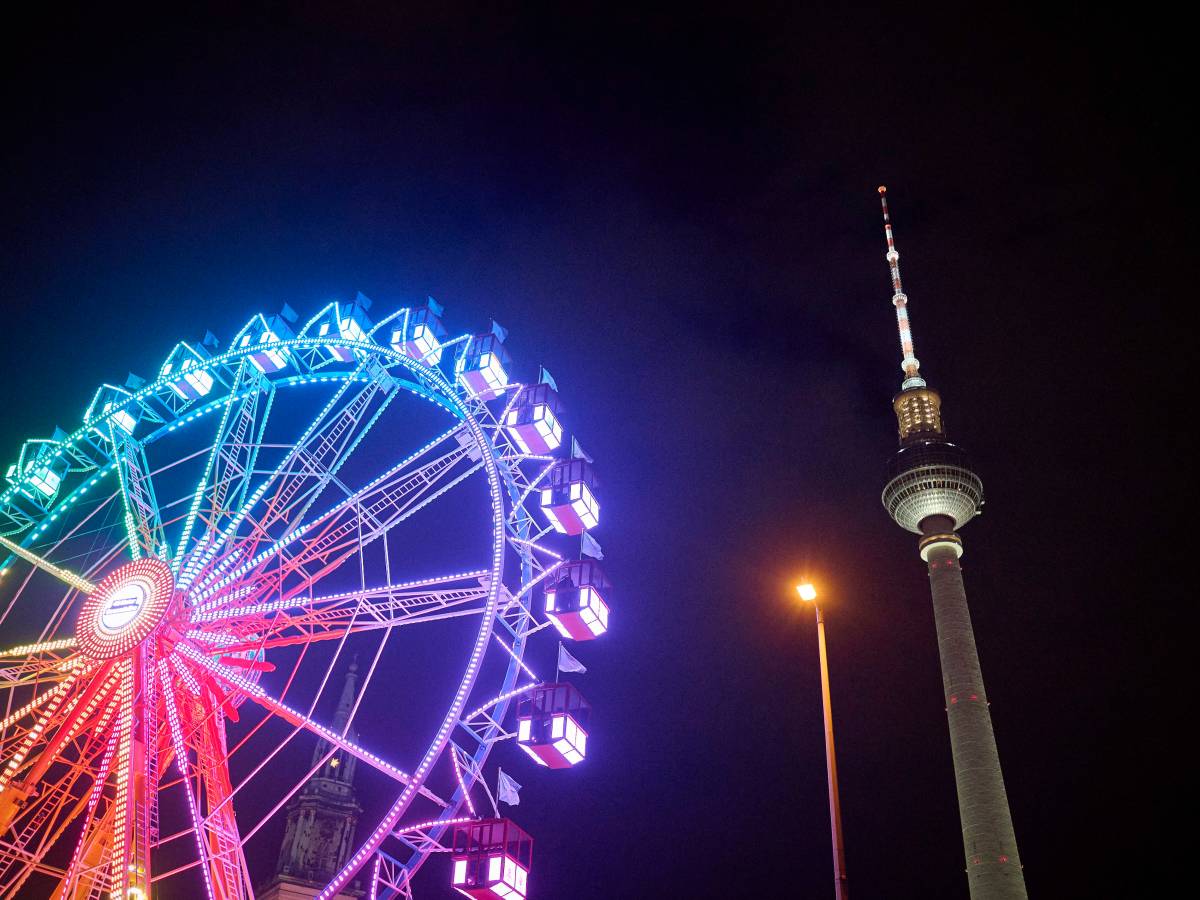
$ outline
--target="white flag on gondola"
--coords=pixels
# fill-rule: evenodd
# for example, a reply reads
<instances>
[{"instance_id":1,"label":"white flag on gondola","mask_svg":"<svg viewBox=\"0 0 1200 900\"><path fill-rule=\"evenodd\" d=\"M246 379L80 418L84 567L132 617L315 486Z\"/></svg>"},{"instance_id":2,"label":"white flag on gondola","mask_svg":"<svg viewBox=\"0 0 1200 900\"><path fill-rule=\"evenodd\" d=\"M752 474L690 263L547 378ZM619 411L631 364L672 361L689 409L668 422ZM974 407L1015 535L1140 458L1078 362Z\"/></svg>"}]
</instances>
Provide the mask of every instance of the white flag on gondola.
<instances>
[{"instance_id":1,"label":"white flag on gondola","mask_svg":"<svg viewBox=\"0 0 1200 900\"><path fill-rule=\"evenodd\" d=\"M519 792L523 787L501 770L498 770L498 777L497 792L499 801L513 806L519 805L520 801L519 796Z\"/></svg>"},{"instance_id":2,"label":"white flag on gondola","mask_svg":"<svg viewBox=\"0 0 1200 900\"><path fill-rule=\"evenodd\" d=\"M563 672L571 672L583 674L587 672L586 667L581 663L566 649L560 641L559 645L558 664L558 669Z\"/></svg>"},{"instance_id":3,"label":"white flag on gondola","mask_svg":"<svg viewBox=\"0 0 1200 900\"><path fill-rule=\"evenodd\" d=\"M557 392L558 388L554 379L547 369L540 367L539 370L539 383L549 384L550 388Z\"/></svg>"},{"instance_id":4,"label":"white flag on gondola","mask_svg":"<svg viewBox=\"0 0 1200 900\"><path fill-rule=\"evenodd\" d=\"M584 532L581 539L581 549L583 554L598 560L604 560L604 555L601 546L589 533Z\"/></svg>"},{"instance_id":5,"label":"white flag on gondola","mask_svg":"<svg viewBox=\"0 0 1200 900\"><path fill-rule=\"evenodd\" d=\"M594 463L593 459L582 447L576 439L572 436L572 450L571 454L572 458L583 459L590 463Z\"/></svg>"}]
</instances>

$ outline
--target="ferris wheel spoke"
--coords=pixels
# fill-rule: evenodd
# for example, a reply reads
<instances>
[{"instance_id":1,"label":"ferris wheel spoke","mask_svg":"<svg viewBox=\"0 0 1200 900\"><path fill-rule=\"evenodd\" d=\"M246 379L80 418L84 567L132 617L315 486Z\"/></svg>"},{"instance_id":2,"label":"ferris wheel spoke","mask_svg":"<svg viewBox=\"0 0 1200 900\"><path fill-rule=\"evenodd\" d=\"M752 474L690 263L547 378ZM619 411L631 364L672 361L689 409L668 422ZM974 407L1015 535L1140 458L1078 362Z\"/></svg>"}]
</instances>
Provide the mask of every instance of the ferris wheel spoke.
<instances>
[{"instance_id":1,"label":"ferris wheel spoke","mask_svg":"<svg viewBox=\"0 0 1200 900\"><path fill-rule=\"evenodd\" d=\"M30 550L4 537L0 537L0 545L36 567L52 575L74 589L84 593L89 593L95 588L92 584L80 576L56 565Z\"/></svg>"},{"instance_id":2,"label":"ferris wheel spoke","mask_svg":"<svg viewBox=\"0 0 1200 900\"><path fill-rule=\"evenodd\" d=\"M124 508L124 522L133 559L166 554L166 545L163 526L143 445L121 429L115 421L110 421L109 429Z\"/></svg>"},{"instance_id":3,"label":"ferris wheel spoke","mask_svg":"<svg viewBox=\"0 0 1200 900\"><path fill-rule=\"evenodd\" d=\"M0 779L21 790L14 780L24 759L30 759L29 769L21 774L23 785L38 785L51 767L62 758L64 750L81 734L87 735L90 728L100 732L106 727L113 713L113 693L119 677L106 666L58 706L52 701L25 741L18 745ZM46 744L35 756L33 751L43 740Z\"/></svg>"},{"instance_id":4,"label":"ferris wheel spoke","mask_svg":"<svg viewBox=\"0 0 1200 900\"><path fill-rule=\"evenodd\" d=\"M19 658L8 660L0 658L0 691L13 690L30 686L51 686L64 680L74 669L88 665L84 658L73 653L75 641L71 638L12 648L2 654ZM22 651L28 647L28 654L22 657ZM0 722L0 734L4 729L4 725Z\"/></svg>"},{"instance_id":5,"label":"ferris wheel spoke","mask_svg":"<svg viewBox=\"0 0 1200 900\"><path fill-rule=\"evenodd\" d=\"M62 723L69 721L79 707L80 695L77 681L68 677L57 683L48 681L39 685L47 688L28 702L5 717L0 724L0 759L7 763L16 760L17 771L0 770L0 797L3 796L4 785L16 781L21 770L37 763L33 751L58 731ZM88 699L94 696L98 681L86 687ZM104 686L96 702L102 701L109 688ZM96 711L93 707L86 712L89 716Z\"/></svg>"},{"instance_id":6,"label":"ferris wheel spoke","mask_svg":"<svg viewBox=\"0 0 1200 900\"><path fill-rule=\"evenodd\" d=\"M264 616L280 611L301 612L339 604L373 600L386 597L423 596L443 591L460 590L468 585L486 580L490 575L490 570L480 569L466 572L434 576L405 582L311 597L307 596L280 600L245 602L243 597L224 595L195 607L189 618L192 623L204 623L251 616Z\"/></svg>"},{"instance_id":7,"label":"ferris wheel spoke","mask_svg":"<svg viewBox=\"0 0 1200 900\"><path fill-rule=\"evenodd\" d=\"M300 493L282 518L293 528L301 523L350 457L381 417L398 393L396 384L388 374L381 369L373 358L369 358L363 363L371 380L358 398L350 406L358 405L363 411L345 424L343 432L339 435L336 427L331 428L308 456L306 463L317 470L316 482ZM260 527L268 531L274 523L259 521Z\"/></svg>"},{"instance_id":8,"label":"ferris wheel spoke","mask_svg":"<svg viewBox=\"0 0 1200 900\"><path fill-rule=\"evenodd\" d=\"M174 558L173 567L177 576L193 574L188 567L219 534L244 501L269 419L275 395L275 384L244 357L235 376L234 385L219 424L204 473L193 496ZM194 548L191 542L199 518L201 531Z\"/></svg>"},{"instance_id":9,"label":"ferris wheel spoke","mask_svg":"<svg viewBox=\"0 0 1200 900\"><path fill-rule=\"evenodd\" d=\"M138 713L138 707L149 691L152 672L145 670L139 658L122 658L114 664L119 676L114 727L118 738L112 767L115 781L113 809L112 840L109 850L108 864L111 890L124 894L148 896L150 876L149 852L150 836L150 815L153 796L148 769L149 751L158 737L147 733L147 717Z\"/></svg>"},{"instance_id":10,"label":"ferris wheel spoke","mask_svg":"<svg viewBox=\"0 0 1200 900\"><path fill-rule=\"evenodd\" d=\"M225 610L199 611L191 617L194 624L214 629L214 636L228 640L229 635L254 634L253 639L228 645L230 651L267 649L306 641L325 640L350 634L414 624L454 617L481 615L485 607L479 603L487 597L487 572L480 571L442 578L341 593L320 597L268 602ZM202 631L187 633L204 640Z\"/></svg>"},{"instance_id":11,"label":"ferris wheel spoke","mask_svg":"<svg viewBox=\"0 0 1200 900\"><path fill-rule=\"evenodd\" d=\"M248 555L279 526L294 525L336 474L390 402L395 392L395 384L373 358L366 358L359 366L355 373L342 384L334 396L310 423L279 465L256 490L246 507L253 509L264 500L264 510L256 516L253 531L239 542Z\"/></svg>"},{"instance_id":12,"label":"ferris wheel spoke","mask_svg":"<svg viewBox=\"0 0 1200 900\"><path fill-rule=\"evenodd\" d=\"M303 728L319 738L352 755L367 765L408 787L415 785L420 794L444 808L450 804L422 785L418 785L411 776L376 755L272 697L259 684L244 677L238 672L210 659L186 644L181 644L178 649L189 660L246 696L268 712L285 722Z\"/></svg>"},{"instance_id":13,"label":"ferris wheel spoke","mask_svg":"<svg viewBox=\"0 0 1200 900\"><path fill-rule=\"evenodd\" d=\"M111 528L103 525L90 531L83 530L93 518L109 507L119 494L119 490L101 501L77 523L39 554L28 548L13 545L6 538L0 538L0 545L11 546L15 555L28 561L36 568L52 575L69 588L63 595L57 608L41 632L38 641L0 652L0 658L25 652L31 656L57 652L74 645L73 638L53 636L58 634L76 592L89 593L94 590L97 576L109 568L113 560L123 552L126 544L125 540L114 542L112 546L96 554L95 543L90 551L63 558L60 564L50 562L48 557L57 555L67 542L111 533ZM20 596L19 591L0 618L0 626ZM0 661L0 688L4 687L5 674Z\"/></svg>"},{"instance_id":14,"label":"ferris wheel spoke","mask_svg":"<svg viewBox=\"0 0 1200 900\"><path fill-rule=\"evenodd\" d=\"M285 599L312 585L366 545L385 535L394 527L483 468L482 462L474 462L473 447L461 444L454 449L413 469L400 465L354 493L314 520L293 530L253 557L228 571L207 586L197 585L196 602L203 603L223 589L245 579L258 583L260 597L277 591L287 577L298 573L305 585L284 595ZM309 574L303 570L312 565L321 566L319 573ZM215 577L229 567L229 562L213 571ZM298 548L291 556L285 555L288 548L298 543ZM264 571L278 556L280 562L268 572Z\"/></svg>"},{"instance_id":15,"label":"ferris wheel spoke","mask_svg":"<svg viewBox=\"0 0 1200 900\"><path fill-rule=\"evenodd\" d=\"M255 558L251 566L259 566L270 559L278 551L304 535L326 527L332 522L339 521L343 522L366 509L385 504L390 500L400 499L429 485L467 455L471 455L464 442L462 425L456 424L361 488L353 492L316 518L307 523L295 522L288 532ZM243 544L221 562L217 569L226 571L236 562L251 558L247 547ZM458 446L431 460L427 458L453 440Z\"/></svg>"},{"instance_id":16,"label":"ferris wheel spoke","mask_svg":"<svg viewBox=\"0 0 1200 900\"><path fill-rule=\"evenodd\" d=\"M70 683L59 682L58 684L48 683L49 690L45 690L27 703L6 716L0 723L0 735L5 735L9 728L31 714L51 700L62 695L70 688ZM16 737L3 736L0 743L11 743Z\"/></svg>"},{"instance_id":17,"label":"ferris wheel spoke","mask_svg":"<svg viewBox=\"0 0 1200 900\"><path fill-rule=\"evenodd\" d=\"M62 660L46 659L32 659L0 665L0 691L27 687L32 684L53 683L67 677L73 669L83 663L80 658L75 657Z\"/></svg>"},{"instance_id":18,"label":"ferris wheel spoke","mask_svg":"<svg viewBox=\"0 0 1200 900\"><path fill-rule=\"evenodd\" d=\"M200 769L200 782L204 790L205 823L211 837L214 858L218 864L214 868L214 881L223 885L218 896L232 898L251 896L249 872L244 853L244 845L231 800L233 792L225 756L214 757L215 763ZM215 720L210 720L211 731L217 728Z\"/></svg>"},{"instance_id":19,"label":"ferris wheel spoke","mask_svg":"<svg viewBox=\"0 0 1200 900\"><path fill-rule=\"evenodd\" d=\"M329 527L310 541L304 542L295 554L281 554L278 565L258 576L260 597L274 594L286 600L304 594L350 559L356 557L364 547L384 537L395 527L482 468L481 462L468 469L437 490L425 490L410 498L409 502L390 512L387 518L372 518L370 531L363 530L360 516L351 516Z\"/></svg>"},{"instance_id":20,"label":"ferris wheel spoke","mask_svg":"<svg viewBox=\"0 0 1200 900\"><path fill-rule=\"evenodd\" d=\"M307 428L299 441L290 448L282 461L251 494L242 498L240 511L228 519L217 535L205 538L184 565L181 588L196 583L202 588L235 563L250 558L263 542L273 542L272 534L281 525L294 532L318 498L379 418L396 394L396 383L372 360L364 360L355 374L363 373L362 377L348 379ZM238 536L244 524L249 524L248 534ZM255 510L265 501L264 509L255 515ZM216 571L199 577L211 566ZM273 488L270 499L263 501Z\"/></svg>"},{"instance_id":21,"label":"ferris wheel spoke","mask_svg":"<svg viewBox=\"0 0 1200 900\"><path fill-rule=\"evenodd\" d=\"M4 761L4 768L0 770L0 835L6 831L19 805L23 803L29 789L16 781L17 777L24 769L32 751L41 743L49 739L49 735L55 732L77 699L71 692L79 681L79 673L72 673L61 686L61 690L50 691L51 696L40 710L36 721L15 744Z\"/></svg>"},{"instance_id":22,"label":"ferris wheel spoke","mask_svg":"<svg viewBox=\"0 0 1200 900\"><path fill-rule=\"evenodd\" d=\"M258 633L263 636L251 641L229 647L230 651L259 651L329 640L342 640L345 636L450 619L484 615L487 606L477 604L487 594L475 592L471 596L456 600L439 599L435 604L419 609L407 609L397 613L366 612L349 610L329 615L319 614L271 619Z\"/></svg>"},{"instance_id":23,"label":"ferris wheel spoke","mask_svg":"<svg viewBox=\"0 0 1200 900\"><path fill-rule=\"evenodd\" d=\"M219 898L236 898L252 895L250 878L243 852L243 843L231 801L233 792L228 763L229 756L223 716L213 714L217 708L210 693L202 693L203 700L199 707L193 707L189 741L196 752L197 808L202 816L211 860L212 882ZM163 666L163 684L170 684L170 673Z\"/></svg>"},{"instance_id":24,"label":"ferris wheel spoke","mask_svg":"<svg viewBox=\"0 0 1200 900\"><path fill-rule=\"evenodd\" d=\"M52 744L36 757L29 771L22 773L12 765L34 747L39 734L35 731L29 735L35 742L24 741L10 758L6 773L23 777L21 781L12 778L0 796L0 880L6 891L4 897L19 897L25 881L34 871L42 867L45 856L56 847L65 830L83 811L102 776L96 772L96 763L109 743L106 729L114 704L110 702L98 719L89 716L92 706L86 707L81 717L76 709L65 708L53 721L49 715L42 716L37 727L47 726L47 733L58 729Z\"/></svg>"},{"instance_id":25,"label":"ferris wheel spoke","mask_svg":"<svg viewBox=\"0 0 1200 900\"><path fill-rule=\"evenodd\" d=\"M111 882L111 846L109 841L115 822L115 804L107 792L102 792L95 811L87 821L78 841L71 866L51 895L51 900L75 900L79 898L96 898L110 896Z\"/></svg>"},{"instance_id":26,"label":"ferris wheel spoke","mask_svg":"<svg viewBox=\"0 0 1200 900\"><path fill-rule=\"evenodd\" d=\"M9 657L23 657L47 655L51 657L47 662L52 663L61 662L63 657L57 655L64 651L69 651L75 648L76 642L73 637L59 639L31 644L27 644L0 650L0 658Z\"/></svg>"}]
</instances>

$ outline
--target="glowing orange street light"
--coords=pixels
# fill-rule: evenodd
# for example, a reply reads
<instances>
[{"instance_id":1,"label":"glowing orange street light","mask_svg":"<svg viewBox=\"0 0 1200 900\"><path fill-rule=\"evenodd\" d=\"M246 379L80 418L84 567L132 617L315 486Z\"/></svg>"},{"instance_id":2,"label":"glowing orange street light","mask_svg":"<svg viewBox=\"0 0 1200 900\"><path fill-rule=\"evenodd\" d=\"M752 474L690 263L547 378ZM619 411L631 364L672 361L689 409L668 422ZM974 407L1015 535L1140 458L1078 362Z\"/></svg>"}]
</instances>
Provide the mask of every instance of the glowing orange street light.
<instances>
[{"instance_id":1,"label":"glowing orange street light","mask_svg":"<svg viewBox=\"0 0 1200 900\"><path fill-rule=\"evenodd\" d=\"M823 617L819 606L816 601L817 595L815 587L810 583L797 584L797 591L801 599L813 605L817 623L826 750L828 786L835 883L835 900L848 900L844 849L831 708L827 652Z\"/></svg>"}]
</instances>

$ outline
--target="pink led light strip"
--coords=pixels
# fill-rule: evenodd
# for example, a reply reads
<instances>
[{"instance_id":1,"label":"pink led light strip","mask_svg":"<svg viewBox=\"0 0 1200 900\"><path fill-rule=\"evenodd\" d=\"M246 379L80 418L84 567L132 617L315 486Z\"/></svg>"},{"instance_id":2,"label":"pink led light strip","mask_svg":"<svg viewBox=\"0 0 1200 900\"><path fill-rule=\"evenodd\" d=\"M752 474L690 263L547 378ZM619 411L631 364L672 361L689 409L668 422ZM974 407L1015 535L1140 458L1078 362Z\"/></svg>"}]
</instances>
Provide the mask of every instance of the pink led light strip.
<instances>
[{"instance_id":1,"label":"pink led light strip","mask_svg":"<svg viewBox=\"0 0 1200 900\"><path fill-rule=\"evenodd\" d=\"M493 631L493 637L529 677L540 683L541 679L532 671L504 640L499 637L500 636Z\"/></svg>"},{"instance_id":2,"label":"pink led light strip","mask_svg":"<svg viewBox=\"0 0 1200 900\"><path fill-rule=\"evenodd\" d=\"M186 797L193 824L193 831L207 896L210 900L214 898L209 861L204 839L204 823L198 809L188 768L186 747L184 742L178 713L172 691L171 681L166 661L161 659L158 663L158 675L162 685L170 732L176 758L176 764L185 788Z\"/></svg>"},{"instance_id":3,"label":"pink led light strip","mask_svg":"<svg viewBox=\"0 0 1200 900\"><path fill-rule=\"evenodd\" d=\"M112 758L115 752L117 743L117 735L114 731L109 740L105 754L97 771L84 818L86 824L80 834L63 882L65 887L64 896L73 896L71 890L79 874L78 869L87 840L93 831L87 826L93 823L93 816L108 776Z\"/></svg>"},{"instance_id":4,"label":"pink led light strip","mask_svg":"<svg viewBox=\"0 0 1200 900\"><path fill-rule=\"evenodd\" d=\"M454 770L455 776L468 808L472 817L477 816L476 811L468 789L464 781L456 747L452 743L449 748Z\"/></svg>"},{"instance_id":5,"label":"pink led light strip","mask_svg":"<svg viewBox=\"0 0 1200 900\"><path fill-rule=\"evenodd\" d=\"M56 714L64 699L64 695L77 680L81 673L71 673L61 686L62 692L53 697L46 710L15 751L3 773L0 773L0 793L4 790L13 776L18 770L30 750L39 739L52 718Z\"/></svg>"},{"instance_id":6,"label":"pink led light strip","mask_svg":"<svg viewBox=\"0 0 1200 900\"><path fill-rule=\"evenodd\" d=\"M133 721L132 698L132 664L127 660L122 660L119 666L121 677L117 730L117 755L116 784L113 804L114 838L113 851L110 864L111 880L110 885L114 891L124 892L128 884L129 832L133 819L129 796L129 769L132 755Z\"/></svg>"}]
</instances>

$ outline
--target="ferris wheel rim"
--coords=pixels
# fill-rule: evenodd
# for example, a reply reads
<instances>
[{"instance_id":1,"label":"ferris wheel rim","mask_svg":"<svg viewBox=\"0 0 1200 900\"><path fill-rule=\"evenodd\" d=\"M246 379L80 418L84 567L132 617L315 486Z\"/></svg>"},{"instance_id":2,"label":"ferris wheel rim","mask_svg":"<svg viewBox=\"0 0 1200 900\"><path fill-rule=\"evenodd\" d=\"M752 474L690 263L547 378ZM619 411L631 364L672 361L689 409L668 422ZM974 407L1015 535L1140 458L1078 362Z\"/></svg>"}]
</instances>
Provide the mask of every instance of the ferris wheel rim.
<instances>
[{"instance_id":1,"label":"ferris wheel rim","mask_svg":"<svg viewBox=\"0 0 1200 900\"><path fill-rule=\"evenodd\" d=\"M391 365L400 364L415 375L441 381L446 394L440 395L428 391L418 382L406 382L404 386L460 417L468 413L466 403L456 397L454 388L439 370L392 348L375 342L351 339L330 340L326 338L297 337L292 339L265 342L245 347L237 347L212 356L197 364L194 370L208 372L220 366L247 358L257 351L294 348L312 350L336 346L385 357ZM86 437L89 432L116 419L120 410L115 409L85 421L82 426L60 440L41 439L42 443L53 444L60 448L53 454L56 460L64 457L70 447ZM126 403L138 403L164 391L176 379L169 375L162 375L131 392L105 382L96 391L111 387L127 395ZM330 374L281 376L270 380L275 386L291 386L340 380L349 373L334 369ZM203 414L193 409L191 415L173 423L167 423L142 439L146 442L156 441L172 430L171 424L178 426ZM0 492L0 508L8 503L30 482L28 475L18 483L14 483ZM442 350L463 340L469 336L464 335L442 344ZM23 533L24 528L0 531L0 536ZM204 404L204 409L217 408L215 399Z\"/></svg>"},{"instance_id":2,"label":"ferris wheel rim","mask_svg":"<svg viewBox=\"0 0 1200 900\"><path fill-rule=\"evenodd\" d=\"M439 371L392 349L372 342L339 340L335 342L310 338L298 338L277 345L315 349L334 343L387 358L391 364L399 363L415 375L436 385L440 391L428 391L419 381L405 382L402 386L434 402L470 426L476 445L481 449L493 507L493 551L497 575L491 579L487 608L482 616L472 655L481 658L489 640L495 622L498 597L502 587L507 533L506 506L502 488L507 480L504 467L499 465L497 448L484 432L470 408L472 398L458 398L453 384ZM429 768L444 752L455 723L461 716L478 672L478 665L465 673L437 736L426 752L423 764L415 773L422 780ZM347 866L351 876L386 839L416 792L406 787L376 831L358 850ZM162 424L140 440L151 445L181 426L201 418L234 401L233 393L211 400L176 422ZM271 380L276 385L290 387L322 381L351 381L351 372L335 371L327 375L315 376L292 375ZM205 366L210 368L244 358L257 348L237 348L212 358ZM61 443L65 446L101 423L110 421L115 415L115 410L101 420L93 419ZM169 379L164 376L129 396L135 400L163 388ZM39 533L37 526L19 530L22 544L31 543ZM51 509L56 511L78 494L82 483L57 501ZM115 461L99 468L93 478L98 478L115 466ZM522 588L531 576L527 565L522 565ZM0 499L7 500L18 486L14 485ZM410 794L408 802L401 805L406 792Z\"/></svg>"}]
</instances>

